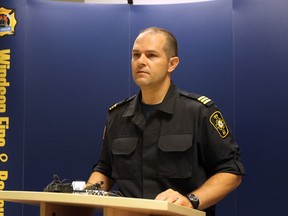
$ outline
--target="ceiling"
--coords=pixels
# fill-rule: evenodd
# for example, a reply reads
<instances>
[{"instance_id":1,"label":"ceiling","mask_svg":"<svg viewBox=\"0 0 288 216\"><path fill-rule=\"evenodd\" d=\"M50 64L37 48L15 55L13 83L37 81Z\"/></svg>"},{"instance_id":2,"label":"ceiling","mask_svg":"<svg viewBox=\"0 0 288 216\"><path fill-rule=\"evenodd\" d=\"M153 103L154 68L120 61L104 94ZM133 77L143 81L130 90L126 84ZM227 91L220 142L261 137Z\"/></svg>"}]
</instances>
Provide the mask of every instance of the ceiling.
<instances>
[{"instance_id":1,"label":"ceiling","mask_svg":"<svg viewBox=\"0 0 288 216\"><path fill-rule=\"evenodd\" d=\"M210 1L214 1L212 0L57 0L55 1L72 2L81 2L85 3L102 4L125 4L144 5L152 5L169 4L173 4L190 3L201 2Z\"/></svg>"}]
</instances>

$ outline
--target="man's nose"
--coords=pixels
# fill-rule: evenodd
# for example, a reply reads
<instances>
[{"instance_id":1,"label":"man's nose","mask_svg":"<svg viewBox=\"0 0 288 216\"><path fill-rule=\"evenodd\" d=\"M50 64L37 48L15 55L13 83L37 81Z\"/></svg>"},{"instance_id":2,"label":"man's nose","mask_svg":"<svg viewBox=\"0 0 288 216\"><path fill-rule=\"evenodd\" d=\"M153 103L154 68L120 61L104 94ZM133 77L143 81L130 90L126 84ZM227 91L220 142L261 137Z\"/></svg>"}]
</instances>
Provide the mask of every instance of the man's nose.
<instances>
[{"instance_id":1,"label":"man's nose","mask_svg":"<svg viewBox=\"0 0 288 216\"><path fill-rule=\"evenodd\" d=\"M142 53L138 59L138 64L141 65L145 65L146 63L146 56L143 54Z\"/></svg>"}]
</instances>

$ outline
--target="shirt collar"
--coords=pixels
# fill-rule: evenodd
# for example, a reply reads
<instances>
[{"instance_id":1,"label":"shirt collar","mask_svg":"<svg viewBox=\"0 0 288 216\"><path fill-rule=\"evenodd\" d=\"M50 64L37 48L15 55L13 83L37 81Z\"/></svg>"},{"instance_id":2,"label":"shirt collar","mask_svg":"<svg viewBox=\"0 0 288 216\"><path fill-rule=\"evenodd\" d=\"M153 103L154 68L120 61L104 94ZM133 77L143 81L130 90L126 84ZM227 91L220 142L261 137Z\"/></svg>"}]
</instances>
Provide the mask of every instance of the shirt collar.
<instances>
[{"instance_id":1,"label":"shirt collar","mask_svg":"<svg viewBox=\"0 0 288 216\"><path fill-rule=\"evenodd\" d=\"M173 114L177 95L177 89L175 85L171 82L170 86L166 95L165 95L164 99L160 105L159 104L158 110L162 111L169 114ZM130 103L123 115L123 117L126 117L134 115L138 112L140 111L140 103L142 95L140 90L137 95Z\"/></svg>"}]
</instances>

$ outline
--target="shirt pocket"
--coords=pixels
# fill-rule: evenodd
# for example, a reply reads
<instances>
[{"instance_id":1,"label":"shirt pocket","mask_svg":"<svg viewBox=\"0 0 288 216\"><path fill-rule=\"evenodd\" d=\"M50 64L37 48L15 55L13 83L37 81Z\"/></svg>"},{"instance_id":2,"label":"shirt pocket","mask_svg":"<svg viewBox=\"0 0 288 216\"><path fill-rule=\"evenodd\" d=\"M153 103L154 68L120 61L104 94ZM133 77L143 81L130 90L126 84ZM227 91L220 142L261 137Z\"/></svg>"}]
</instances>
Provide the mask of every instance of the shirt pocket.
<instances>
[{"instance_id":1,"label":"shirt pocket","mask_svg":"<svg viewBox=\"0 0 288 216\"><path fill-rule=\"evenodd\" d=\"M112 145L112 153L113 157L112 170L112 178L135 178L136 173L137 169L137 165L136 150L138 139L137 137L123 137L119 138L115 138Z\"/></svg>"},{"instance_id":2,"label":"shirt pocket","mask_svg":"<svg viewBox=\"0 0 288 216\"><path fill-rule=\"evenodd\" d=\"M192 152L193 138L193 134L177 134L175 135L164 135L159 137L158 145L159 149L159 173L160 177L175 178L188 178L192 176Z\"/></svg>"}]
</instances>

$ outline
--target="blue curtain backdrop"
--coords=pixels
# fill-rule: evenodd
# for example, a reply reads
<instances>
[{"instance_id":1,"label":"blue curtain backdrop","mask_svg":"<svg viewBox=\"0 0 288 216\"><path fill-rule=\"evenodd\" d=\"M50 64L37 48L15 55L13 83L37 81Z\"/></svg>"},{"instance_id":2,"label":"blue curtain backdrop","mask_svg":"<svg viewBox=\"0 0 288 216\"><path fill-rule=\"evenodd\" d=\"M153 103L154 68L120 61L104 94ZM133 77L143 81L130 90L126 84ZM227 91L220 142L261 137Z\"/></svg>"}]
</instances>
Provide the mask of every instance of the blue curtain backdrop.
<instances>
[{"instance_id":1,"label":"blue curtain backdrop","mask_svg":"<svg viewBox=\"0 0 288 216\"><path fill-rule=\"evenodd\" d=\"M238 211L238 215L254 216L259 215L265 216L272 215L286 215L286 205L288 201L286 185L287 177L286 173L288 161L287 152L288 150L286 138L288 118L287 114L288 104L287 99L288 88L287 83L288 77L287 73L288 69L288 1L284 0L255 0L251 1L247 0L235 0L234 44L235 92L235 116L237 140L241 144L247 169L247 175L241 187L238 191L237 203ZM267 197L273 197L272 200L268 198L272 202L266 202Z\"/></svg>"},{"instance_id":2,"label":"blue curtain backdrop","mask_svg":"<svg viewBox=\"0 0 288 216\"><path fill-rule=\"evenodd\" d=\"M16 9L17 26L15 35L0 37L0 50L9 49L11 53L10 60L10 68L7 72L7 79L10 83L6 95L7 110L0 117L9 117L9 128L6 132L6 145L0 147L0 153L8 155L7 162L0 161L0 171L9 171L4 190L24 190L41 191L52 180L53 174L58 174L61 179L66 178L70 180L86 180L90 174L91 167L97 161L106 114L109 107L118 101L137 93L138 90L131 77L130 60L130 51L134 40L140 29L150 26L159 26L171 30L179 40L180 65L173 75L173 79L177 86L185 90L203 94L213 99L222 111L242 149L247 174L240 188L218 204L217 213L222 216L257 215L265 216L285 213L283 209L288 200L285 195L287 148L284 136L288 120L286 113L288 106L286 99L288 89L287 85L288 53L288 2L284 0L217 0L208 2L172 5L144 6L128 5L101 5L40 0L13 1L3 0L0 7ZM5 215L35 216L39 214L39 208L5 202Z\"/></svg>"}]
</instances>

